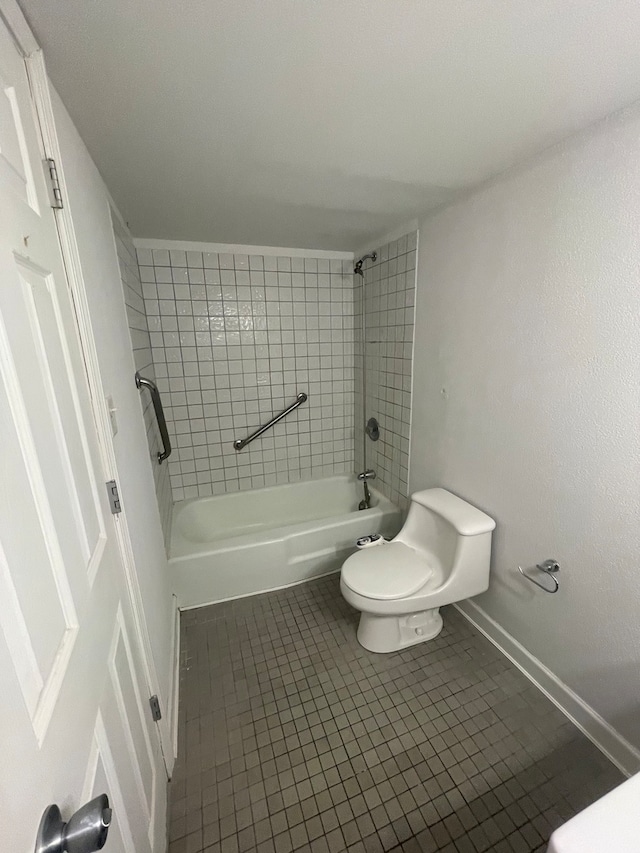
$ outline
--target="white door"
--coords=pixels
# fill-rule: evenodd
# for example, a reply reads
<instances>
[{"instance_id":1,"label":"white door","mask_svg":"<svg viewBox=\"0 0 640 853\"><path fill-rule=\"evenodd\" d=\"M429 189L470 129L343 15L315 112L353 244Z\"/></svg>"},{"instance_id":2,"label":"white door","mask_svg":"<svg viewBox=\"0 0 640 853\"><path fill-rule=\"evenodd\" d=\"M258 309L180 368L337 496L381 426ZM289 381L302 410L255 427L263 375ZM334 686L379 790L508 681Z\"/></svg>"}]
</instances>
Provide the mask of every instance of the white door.
<instances>
[{"instance_id":1,"label":"white door","mask_svg":"<svg viewBox=\"0 0 640 853\"><path fill-rule=\"evenodd\" d=\"M5 26L0 22L0 738L0 851L32 852L41 812L50 803L58 803L65 819L85 801L105 791L115 814L105 850L139 853L164 849L166 779L142 675L140 646L135 633L109 505L81 350L42 167L42 158L25 65Z\"/></svg>"}]
</instances>

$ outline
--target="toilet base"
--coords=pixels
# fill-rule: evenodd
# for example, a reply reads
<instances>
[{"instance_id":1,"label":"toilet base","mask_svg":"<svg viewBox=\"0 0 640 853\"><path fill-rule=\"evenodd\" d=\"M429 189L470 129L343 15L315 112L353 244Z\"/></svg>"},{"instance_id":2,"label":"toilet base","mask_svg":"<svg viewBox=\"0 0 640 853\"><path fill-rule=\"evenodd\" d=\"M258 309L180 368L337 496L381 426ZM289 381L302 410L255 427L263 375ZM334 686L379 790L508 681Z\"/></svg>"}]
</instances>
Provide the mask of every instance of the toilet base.
<instances>
[{"instance_id":1,"label":"toilet base","mask_svg":"<svg viewBox=\"0 0 640 853\"><path fill-rule=\"evenodd\" d=\"M378 653L387 653L399 650L435 638L441 631L443 627L443 621L438 608L398 616L393 615L385 616L361 612L357 635L358 642L367 650Z\"/></svg>"}]
</instances>

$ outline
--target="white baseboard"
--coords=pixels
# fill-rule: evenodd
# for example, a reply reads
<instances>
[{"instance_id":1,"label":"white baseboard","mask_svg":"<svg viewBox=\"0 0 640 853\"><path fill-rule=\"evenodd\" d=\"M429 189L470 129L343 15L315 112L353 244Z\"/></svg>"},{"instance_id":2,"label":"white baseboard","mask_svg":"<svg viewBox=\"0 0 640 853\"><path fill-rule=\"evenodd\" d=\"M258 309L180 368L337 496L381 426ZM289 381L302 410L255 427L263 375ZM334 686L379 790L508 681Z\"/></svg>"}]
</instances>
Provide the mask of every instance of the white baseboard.
<instances>
[{"instance_id":1,"label":"white baseboard","mask_svg":"<svg viewBox=\"0 0 640 853\"><path fill-rule=\"evenodd\" d=\"M603 753L627 776L632 775L640 770L640 753L550 670L545 666L476 604L470 600L454 605L467 619L531 680L594 744Z\"/></svg>"},{"instance_id":2,"label":"white baseboard","mask_svg":"<svg viewBox=\"0 0 640 853\"><path fill-rule=\"evenodd\" d=\"M170 713L170 731L172 743L174 760L177 759L178 751L178 722L180 667L180 611L178 606L177 597L172 595L174 608L173 629L173 675L170 699L171 706Z\"/></svg>"}]
</instances>

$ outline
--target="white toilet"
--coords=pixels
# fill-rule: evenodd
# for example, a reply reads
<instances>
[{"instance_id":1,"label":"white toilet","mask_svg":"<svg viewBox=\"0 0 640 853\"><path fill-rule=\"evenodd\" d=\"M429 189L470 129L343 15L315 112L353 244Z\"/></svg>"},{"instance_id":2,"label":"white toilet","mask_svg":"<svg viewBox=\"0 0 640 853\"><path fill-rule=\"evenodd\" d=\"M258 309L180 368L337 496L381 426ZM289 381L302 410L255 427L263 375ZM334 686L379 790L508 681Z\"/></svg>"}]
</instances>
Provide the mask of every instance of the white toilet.
<instances>
[{"instance_id":1,"label":"white toilet","mask_svg":"<svg viewBox=\"0 0 640 853\"><path fill-rule=\"evenodd\" d=\"M477 595L488 589L492 532L495 527L495 521L478 509L444 489L434 488L415 493L412 497L407 519L399 534L390 542L358 551L346 560L341 571L341 592L346 601L361 612L357 636L361 645L369 651L383 653L395 651L434 638L444 626L438 609L442 606Z\"/></svg>"}]
</instances>

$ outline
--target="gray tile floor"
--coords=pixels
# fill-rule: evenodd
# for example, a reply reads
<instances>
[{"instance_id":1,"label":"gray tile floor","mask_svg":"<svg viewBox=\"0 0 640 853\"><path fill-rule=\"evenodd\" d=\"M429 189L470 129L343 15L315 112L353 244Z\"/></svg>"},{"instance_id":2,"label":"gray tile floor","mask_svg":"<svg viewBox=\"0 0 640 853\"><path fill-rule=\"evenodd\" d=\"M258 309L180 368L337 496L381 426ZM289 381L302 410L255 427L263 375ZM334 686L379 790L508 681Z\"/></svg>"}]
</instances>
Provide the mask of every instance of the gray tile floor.
<instances>
[{"instance_id":1,"label":"gray tile floor","mask_svg":"<svg viewBox=\"0 0 640 853\"><path fill-rule=\"evenodd\" d=\"M182 616L179 756L171 786L170 853L288 853L295 850L315 853L413 851L543 851L552 829L623 780L621 774L531 683L453 608L443 609L445 627L439 638L399 653L378 656L361 649L355 638L358 615L341 599L336 575L289 589L186 612Z\"/></svg>"}]
</instances>

